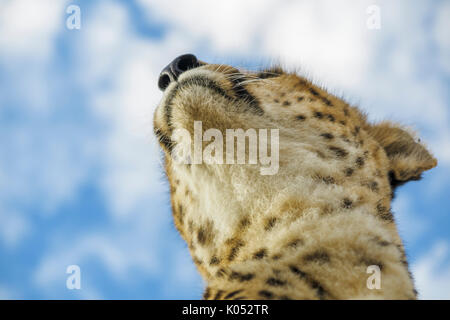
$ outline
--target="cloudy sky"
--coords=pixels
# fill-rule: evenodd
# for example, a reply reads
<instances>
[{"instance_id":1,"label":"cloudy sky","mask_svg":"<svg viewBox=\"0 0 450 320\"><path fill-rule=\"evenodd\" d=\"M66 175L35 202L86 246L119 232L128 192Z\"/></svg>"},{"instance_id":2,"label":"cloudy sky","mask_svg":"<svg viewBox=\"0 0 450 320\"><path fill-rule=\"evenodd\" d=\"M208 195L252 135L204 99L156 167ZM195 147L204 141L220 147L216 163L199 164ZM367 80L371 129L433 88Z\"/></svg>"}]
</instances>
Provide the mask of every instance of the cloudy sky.
<instances>
[{"instance_id":1,"label":"cloudy sky","mask_svg":"<svg viewBox=\"0 0 450 320\"><path fill-rule=\"evenodd\" d=\"M200 0L74 1L52 0L0 0L0 299L145 299L200 298L203 284L192 263L187 248L173 227L169 209L168 186L161 169L161 157L152 132L152 114L162 94L157 89L158 72L178 54L194 53L203 61L225 63L248 69L260 68L275 62L302 73L367 111L371 120L391 119L415 128L439 160L438 167L425 174L422 182L411 182L399 190L393 207L421 297L425 299L450 299L450 70L450 1L326 1L234 0L220 1ZM81 269L81 290L66 289L68 265L78 265ZM81 29L66 28L67 7L77 4L81 11ZM366 23L379 9L380 29L370 29Z\"/></svg>"}]
</instances>

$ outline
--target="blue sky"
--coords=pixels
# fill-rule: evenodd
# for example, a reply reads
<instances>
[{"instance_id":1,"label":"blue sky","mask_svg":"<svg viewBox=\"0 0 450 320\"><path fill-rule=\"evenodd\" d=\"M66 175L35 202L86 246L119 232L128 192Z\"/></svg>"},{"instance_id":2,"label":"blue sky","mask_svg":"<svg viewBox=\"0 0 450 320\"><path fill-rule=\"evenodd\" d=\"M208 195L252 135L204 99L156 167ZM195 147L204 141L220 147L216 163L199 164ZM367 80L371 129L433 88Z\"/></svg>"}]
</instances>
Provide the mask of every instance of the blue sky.
<instances>
[{"instance_id":1,"label":"blue sky","mask_svg":"<svg viewBox=\"0 0 450 320\"><path fill-rule=\"evenodd\" d=\"M179 54L191 52L203 60L256 68L279 62L308 76L368 112L371 120L391 119L415 128L439 160L438 167L425 174L422 182L410 182L398 191L393 207L422 298L450 299L450 181L450 32L450 3L446 1L381 1L281 1L277 0L217 1L198 0L186 1L116 1L0 0L0 299L198 299L201 295L203 284L192 263L187 248L173 227L169 208L168 187L161 169L161 155L152 134L152 113L162 95L157 88L157 77L161 68ZM75 264L81 267L81 290L66 289L66 267ZM81 30L66 29L66 9L72 3L81 8ZM371 30L366 25L369 5L377 5L380 10L381 29Z\"/></svg>"}]
</instances>

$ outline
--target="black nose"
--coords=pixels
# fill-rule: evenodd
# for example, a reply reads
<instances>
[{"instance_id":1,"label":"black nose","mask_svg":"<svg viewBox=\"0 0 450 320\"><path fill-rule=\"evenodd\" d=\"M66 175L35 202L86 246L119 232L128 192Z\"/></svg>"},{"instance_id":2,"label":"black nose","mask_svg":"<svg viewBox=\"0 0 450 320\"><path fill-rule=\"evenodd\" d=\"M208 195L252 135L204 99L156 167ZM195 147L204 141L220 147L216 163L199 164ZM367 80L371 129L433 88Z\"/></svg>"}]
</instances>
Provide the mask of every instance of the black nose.
<instances>
[{"instance_id":1,"label":"black nose","mask_svg":"<svg viewBox=\"0 0 450 320\"><path fill-rule=\"evenodd\" d=\"M168 65L161 71L158 82L158 86L161 90L165 90L166 87L173 81L177 80L178 76L182 73L190 69L198 67L199 63L197 59L194 55L190 54L185 54L176 58Z\"/></svg>"}]
</instances>

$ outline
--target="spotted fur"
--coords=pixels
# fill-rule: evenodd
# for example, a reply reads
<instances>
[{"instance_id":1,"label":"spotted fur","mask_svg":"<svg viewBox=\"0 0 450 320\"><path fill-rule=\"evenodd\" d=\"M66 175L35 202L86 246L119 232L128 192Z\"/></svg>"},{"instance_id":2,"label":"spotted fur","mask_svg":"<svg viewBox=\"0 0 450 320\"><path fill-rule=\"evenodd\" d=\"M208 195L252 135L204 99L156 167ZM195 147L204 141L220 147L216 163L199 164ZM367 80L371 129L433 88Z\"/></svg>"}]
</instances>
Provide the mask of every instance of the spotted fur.
<instances>
[{"instance_id":1,"label":"spotted fur","mask_svg":"<svg viewBox=\"0 0 450 320\"><path fill-rule=\"evenodd\" d=\"M229 66L201 63L200 67L185 72L165 89L164 96L155 113L154 128L165 154L165 168L171 188L171 200L175 225L188 245L194 262L207 284L204 299L415 299L416 294L403 247L390 209L395 187L408 181L419 179L423 171L433 168L438 163L424 146L416 140L413 133L398 125L388 122L373 124L356 108L300 76L275 68L257 73L243 72ZM194 120L202 121L203 129L216 128L225 136L225 129L280 129L280 167L277 175L260 175L259 165L176 164L171 154L175 142L170 137L175 128L185 128L192 134ZM368 265L378 265L382 271L381 290L369 290L366 285Z\"/></svg>"}]
</instances>

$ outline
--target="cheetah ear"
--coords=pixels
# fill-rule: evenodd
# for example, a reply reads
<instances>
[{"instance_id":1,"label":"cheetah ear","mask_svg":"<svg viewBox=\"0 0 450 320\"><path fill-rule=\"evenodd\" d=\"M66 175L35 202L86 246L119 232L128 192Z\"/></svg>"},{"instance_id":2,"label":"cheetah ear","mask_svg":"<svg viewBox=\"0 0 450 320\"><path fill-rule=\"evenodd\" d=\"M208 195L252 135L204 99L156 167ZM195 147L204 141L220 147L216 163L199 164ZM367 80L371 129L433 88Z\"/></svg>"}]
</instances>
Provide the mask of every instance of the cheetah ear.
<instances>
[{"instance_id":1,"label":"cheetah ear","mask_svg":"<svg viewBox=\"0 0 450 320\"><path fill-rule=\"evenodd\" d=\"M393 184L401 184L408 181L420 179L422 172L431 169L437 165L437 161L425 147L421 144L419 139L415 139L414 134L399 126L388 122L384 122L371 126L368 131L371 136L384 148L390 162L390 173Z\"/></svg>"}]
</instances>

